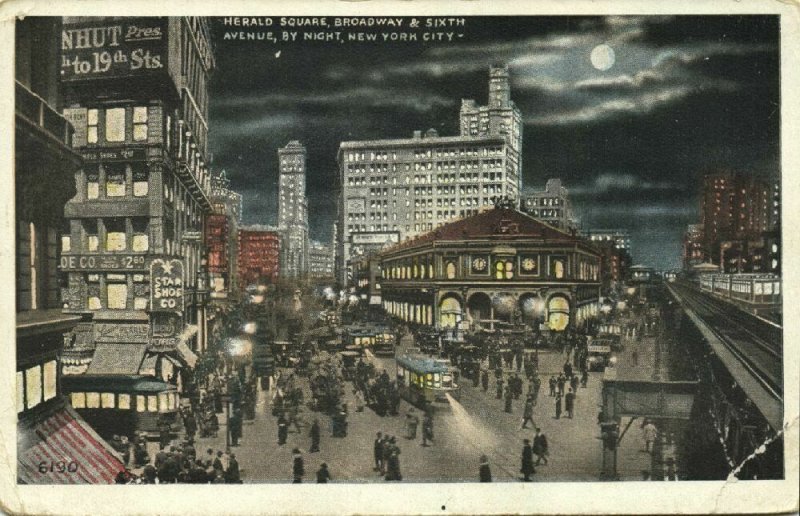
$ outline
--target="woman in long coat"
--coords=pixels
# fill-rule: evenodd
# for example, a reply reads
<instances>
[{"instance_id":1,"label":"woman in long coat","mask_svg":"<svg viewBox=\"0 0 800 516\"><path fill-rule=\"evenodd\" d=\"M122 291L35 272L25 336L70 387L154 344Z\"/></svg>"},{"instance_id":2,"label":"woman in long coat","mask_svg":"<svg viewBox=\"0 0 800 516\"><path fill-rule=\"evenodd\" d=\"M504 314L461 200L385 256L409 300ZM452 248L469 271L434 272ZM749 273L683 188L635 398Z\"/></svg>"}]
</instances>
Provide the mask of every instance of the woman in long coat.
<instances>
[{"instance_id":1,"label":"woman in long coat","mask_svg":"<svg viewBox=\"0 0 800 516\"><path fill-rule=\"evenodd\" d=\"M521 462L521 469L520 471L523 475L523 481L531 481L530 475L535 473L534 465L533 460L533 452L529 440L525 439L522 453Z\"/></svg>"}]
</instances>

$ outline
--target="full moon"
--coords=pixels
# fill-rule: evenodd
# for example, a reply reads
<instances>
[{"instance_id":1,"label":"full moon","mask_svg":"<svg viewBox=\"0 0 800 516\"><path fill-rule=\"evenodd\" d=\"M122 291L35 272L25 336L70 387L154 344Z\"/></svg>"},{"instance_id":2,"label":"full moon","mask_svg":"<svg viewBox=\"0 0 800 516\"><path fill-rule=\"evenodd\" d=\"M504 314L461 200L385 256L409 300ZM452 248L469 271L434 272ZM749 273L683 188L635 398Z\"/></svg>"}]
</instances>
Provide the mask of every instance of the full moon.
<instances>
[{"instance_id":1,"label":"full moon","mask_svg":"<svg viewBox=\"0 0 800 516\"><path fill-rule=\"evenodd\" d=\"M591 52L590 59L593 66L597 69L603 71L609 70L615 64L615 54L613 49L607 44L602 44L595 47Z\"/></svg>"}]
</instances>

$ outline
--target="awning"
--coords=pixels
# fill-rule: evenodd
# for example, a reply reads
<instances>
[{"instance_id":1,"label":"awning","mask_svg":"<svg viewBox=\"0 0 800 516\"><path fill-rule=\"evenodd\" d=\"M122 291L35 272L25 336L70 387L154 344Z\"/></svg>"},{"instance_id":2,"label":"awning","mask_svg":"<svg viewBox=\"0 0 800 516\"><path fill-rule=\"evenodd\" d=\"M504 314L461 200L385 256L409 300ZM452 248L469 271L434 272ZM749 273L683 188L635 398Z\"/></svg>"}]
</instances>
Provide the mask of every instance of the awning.
<instances>
[{"instance_id":1,"label":"awning","mask_svg":"<svg viewBox=\"0 0 800 516\"><path fill-rule=\"evenodd\" d=\"M118 473L126 468L112 449L69 406L65 405L34 426L27 429L21 429L18 436L17 478L20 483L33 484L113 484ZM63 466L64 472L60 471Z\"/></svg>"},{"instance_id":2,"label":"awning","mask_svg":"<svg viewBox=\"0 0 800 516\"><path fill-rule=\"evenodd\" d=\"M148 344L132 343L98 343L92 361L87 370L87 374L137 374L139 370Z\"/></svg>"}]
</instances>

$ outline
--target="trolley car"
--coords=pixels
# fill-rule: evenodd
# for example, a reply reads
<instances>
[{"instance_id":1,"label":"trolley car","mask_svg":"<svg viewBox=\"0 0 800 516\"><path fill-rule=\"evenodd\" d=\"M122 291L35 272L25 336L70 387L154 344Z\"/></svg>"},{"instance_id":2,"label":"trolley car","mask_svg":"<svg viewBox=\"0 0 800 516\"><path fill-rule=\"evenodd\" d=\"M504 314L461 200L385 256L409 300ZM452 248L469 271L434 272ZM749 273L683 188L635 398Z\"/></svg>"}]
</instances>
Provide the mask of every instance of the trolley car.
<instances>
[{"instance_id":1,"label":"trolley car","mask_svg":"<svg viewBox=\"0 0 800 516\"><path fill-rule=\"evenodd\" d=\"M137 433L146 433L150 438L159 434L159 422L165 420L169 423L172 433L177 433L181 427L181 422L178 417L179 397L176 387L155 377L135 375L62 375L62 389L69 397L71 405L97 432L102 438L109 439L114 435L125 435L131 438Z\"/></svg>"},{"instance_id":2,"label":"trolley car","mask_svg":"<svg viewBox=\"0 0 800 516\"><path fill-rule=\"evenodd\" d=\"M448 394L455 399L460 399L460 389L454 378L454 370L447 363L420 355L404 355L396 358L397 370L397 383L400 395L410 403L420 407L442 405L449 406Z\"/></svg>"}]
</instances>

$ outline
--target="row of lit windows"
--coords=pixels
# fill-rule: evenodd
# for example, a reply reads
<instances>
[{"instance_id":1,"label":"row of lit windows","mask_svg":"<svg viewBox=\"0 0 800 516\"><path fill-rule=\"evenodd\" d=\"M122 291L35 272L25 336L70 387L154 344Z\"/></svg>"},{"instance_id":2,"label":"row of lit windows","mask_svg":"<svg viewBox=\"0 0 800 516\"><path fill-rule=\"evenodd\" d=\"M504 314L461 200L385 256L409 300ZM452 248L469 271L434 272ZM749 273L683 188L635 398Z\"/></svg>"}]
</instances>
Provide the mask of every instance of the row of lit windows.
<instances>
[{"instance_id":1,"label":"row of lit windows","mask_svg":"<svg viewBox=\"0 0 800 516\"><path fill-rule=\"evenodd\" d=\"M132 141L137 142L143 142L147 140L148 134L148 108L144 106L136 106L132 107L120 107L103 109L87 109L87 142L91 144L98 143L101 139L106 142L116 143L126 141L126 122L130 121Z\"/></svg>"},{"instance_id":2,"label":"row of lit windows","mask_svg":"<svg viewBox=\"0 0 800 516\"><path fill-rule=\"evenodd\" d=\"M527 205L532 206L561 206L565 204L564 199L556 197L531 197L527 199Z\"/></svg>"},{"instance_id":3,"label":"row of lit windows","mask_svg":"<svg viewBox=\"0 0 800 516\"><path fill-rule=\"evenodd\" d=\"M413 151L413 155L415 159L425 159L449 157L468 157L493 156L502 153L502 147L470 147L468 148L458 148L436 149L435 152L431 149L418 149ZM346 157L346 162L365 161L387 161L390 155L388 151L368 152L347 152ZM392 160L398 160L398 155L395 150L391 155Z\"/></svg>"},{"instance_id":4,"label":"row of lit windows","mask_svg":"<svg viewBox=\"0 0 800 516\"><path fill-rule=\"evenodd\" d=\"M79 239L85 244L76 246L76 251L96 252L100 250L101 239L103 240L102 249L107 252L114 252L130 250L134 252L145 252L149 250L148 219L143 217L135 217L131 218L87 219L81 220ZM73 250L72 234L62 236L62 252L69 252Z\"/></svg>"},{"instance_id":5,"label":"row of lit windows","mask_svg":"<svg viewBox=\"0 0 800 516\"><path fill-rule=\"evenodd\" d=\"M149 289L143 274L132 275L130 286L127 277L123 274L110 273L103 276L96 274L86 274L87 291L86 298L86 307L90 310L100 310L104 308L112 310L125 310L129 309L140 310L146 310L149 305Z\"/></svg>"},{"instance_id":6,"label":"row of lit windows","mask_svg":"<svg viewBox=\"0 0 800 516\"><path fill-rule=\"evenodd\" d=\"M16 380L17 412L19 413L33 408L42 403L54 398L58 394L57 379L57 362L53 360L42 364L38 364L21 371L16 371Z\"/></svg>"},{"instance_id":7,"label":"row of lit windows","mask_svg":"<svg viewBox=\"0 0 800 516\"><path fill-rule=\"evenodd\" d=\"M94 392L74 392L69 395L72 408L79 409L108 409L133 410L131 403L135 399L135 411L140 412L172 412L177 409L179 402L177 393L160 393L156 395L135 395L124 393Z\"/></svg>"}]
</instances>

